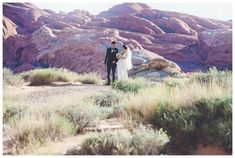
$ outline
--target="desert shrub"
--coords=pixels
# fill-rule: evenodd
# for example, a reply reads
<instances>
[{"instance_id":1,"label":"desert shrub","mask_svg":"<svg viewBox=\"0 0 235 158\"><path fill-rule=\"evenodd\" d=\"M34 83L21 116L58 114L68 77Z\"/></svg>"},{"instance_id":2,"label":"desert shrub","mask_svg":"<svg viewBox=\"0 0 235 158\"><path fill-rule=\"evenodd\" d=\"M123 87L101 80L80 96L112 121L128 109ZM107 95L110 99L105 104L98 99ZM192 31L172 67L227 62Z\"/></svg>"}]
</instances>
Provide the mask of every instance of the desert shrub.
<instances>
[{"instance_id":1,"label":"desert shrub","mask_svg":"<svg viewBox=\"0 0 235 158\"><path fill-rule=\"evenodd\" d=\"M17 106L15 105L9 108L5 104L4 107L11 110L5 110L6 112L5 118L9 118L4 123L10 128L3 132L8 135L11 139L9 141L12 145L12 147L16 153L14 154L18 154L26 152L36 146L40 146L45 143L52 141L56 141L61 138L72 135L76 132L71 122L69 122L66 118L62 117L58 114L54 108L50 107L49 109L47 105L33 106Z\"/></svg>"},{"instance_id":2,"label":"desert shrub","mask_svg":"<svg viewBox=\"0 0 235 158\"><path fill-rule=\"evenodd\" d=\"M122 104L114 104L116 105L112 106L107 117L108 118L123 117L125 117L126 112L125 114L125 108L126 106Z\"/></svg>"},{"instance_id":3,"label":"desert shrub","mask_svg":"<svg viewBox=\"0 0 235 158\"><path fill-rule=\"evenodd\" d=\"M143 89L147 87L148 85L148 81L146 79L142 78L140 78L136 79L122 80L117 81L112 84L112 88L115 89L120 90L124 92L137 92L141 89Z\"/></svg>"},{"instance_id":4,"label":"desert shrub","mask_svg":"<svg viewBox=\"0 0 235 158\"><path fill-rule=\"evenodd\" d=\"M93 96L90 97L91 101L92 99L96 105L108 107L114 106L116 104L120 103L120 102L123 98L124 97L122 93L121 92L113 91L107 91L109 92L104 92L104 93Z\"/></svg>"},{"instance_id":5,"label":"desert shrub","mask_svg":"<svg viewBox=\"0 0 235 158\"><path fill-rule=\"evenodd\" d=\"M148 129L142 126L131 133L127 131L121 131L115 132L111 131L107 131L100 133L96 133L94 134L90 137L86 139L82 145L80 150L70 150L67 154L93 155L148 155L155 155L159 154L165 143L169 141L168 137L162 130L156 131L152 129Z\"/></svg>"},{"instance_id":6,"label":"desert shrub","mask_svg":"<svg viewBox=\"0 0 235 158\"><path fill-rule=\"evenodd\" d=\"M18 75L17 74L13 74L13 73L10 69L6 68L3 68L3 83L4 85L19 86L23 85L23 83L24 83L22 78Z\"/></svg>"},{"instance_id":7,"label":"desert shrub","mask_svg":"<svg viewBox=\"0 0 235 158\"><path fill-rule=\"evenodd\" d=\"M98 73L94 72L89 72L91 73L80 74L78 77L77 81L79 81L83 83L84 84L93 84L102 85L103 83L103 81L101 77Z\"/></svg>"},{"instance_id":8,"label":"desert shrub","mask_svg":"<svg viewBox=\"0 0 235 158\"><path fill-rule=\"evenodd\" d=\"M66 136L71 135L72 132L73 134L73 129L70 123L66 119L56 116L51 117L47 119L43 118L35 118L32 116L26 116L20 120L16 123L11 125L12 132L11 137L11 142L15 148L16 154L23 153L30 147L37 145L41 145L49 141L55 141Z\"/></svg>"},{"instance_id":9,"label":"desert shrub","mask_svg":"<svg viewBox=\"0 0 235 158\"><path fill-rule=\"evenodd\" d=\"M171 137L171 145L175 146L182 145L186 148L177 149L177 153L182 154L188 154L190 147L192 148L198 144L216 144L219 146L223 147L226 151L231 152L231 144L232 137L231 133L232 129L231 123L232 117L232 102L231 98L219 98L209 99L203 98L193 103L193 106L173 108L173 107L162 106L155 111L154 119L151 123L156 127L164 128Z\"/></svg>"},{"instance_id":10,"label":"desert shrub","mask_svg":"<svg viewBox=\"0 0 235 158\"><path fill-rule=\"evenodd\" d=\"M209 69L206 73L202 73L202 72L194 74L192 78L191 77L191 81L201 82L202 83L208 83L206 84L214 82L221 86L226 87L227 87L231 86L232 80L232 72L230 71L220 71L215 68L217 67L213 67Z\"/></svg>"},{"instance_id":11,"label":"desert shrub","mask_svg":"<svg viewBox=\"0 0 235 158\"><path fill-rule=\"evenodd\" d=\"M61 68L48 68L46 69L36 69L32 71L28 78L29 78L30 82L30 85L35 86L47 84L51 84L50 83L59 81L64 82L73 82L77 79L78 75L78 74L69 70Z\"/></svg>"},{"instance_id":12,"label":"desert shrub","mask_svg":"<svg viewBox=\"0 0 235 158\"><path fill-rule=\"evenodd\" d=\"M190 107L177 108L167 107L161 106L156 112L151 121L151 122L155 127L162 128L167 131L167 133L171 138L170 146L186 146L183 148L178 148L177 153L172 154L189 154L187 153L190 148L191 147L196 144L196 138L194 134L195 128L196 130L197 119L199 116L199 114L196 108ZM168 155L170 152L170 155L172 151L168 151ZM174 149L170 149L172 150L174 151Z\"/></svg>"},{"instance_id":13,"label":"desert shrub","mask_svg":"<svg viewBox=\"0 0 235 158\"><path fill-rule=\"evenodd\" d=\"M36 70L30 70L28 71L24 71L18 74L24 81L29 81L29 79L30 75Z\"/></svg>"},{"instance_id":14,"label":"desert shrub","mask_svg":"<svg viewBox=\"0 0 235 158\"><path fill-rule=\"evenodd\" d=\"M221 121L217 121L216 124L215 128L214 128L216 132L214 135L216 135L216 138L218 145L224 147L225 150L229 153L231 153L232 149L232 119L227 119L229 120Z\"/></svg>"},{"instance_id":15,"label":"desert shrub","mask_svg":"<svg viewBox=\"0 0 235 158\"><path fill-rule=\"evenodd\" d=\"M232 97L230 96L228 97L220 97L212 99L207 99L205 98L195 103L195 105L199 111L200 115L199 119L197 120L198 124L198 126L196 130L197 135L203 139L199 139L202 144L206 144L209 142L211 142L220 146L224 148L227 152L231 152L232 150L232 126L230 126L232 121Z\"/></svg>"},{"instance_id":16,"label":"desert shrub","mask_svg":"<svg viewBox=\"0 0 235 158\"><path fill-rule=\"evenodd\" d=\"M14 122L24 116L24 114L26 111L27 107L25 106L14 106L7 104L9 103L4 102L3 111L3 123L8 123L12 121Z\"/></svg>"},{"instance_id":17,"label":"desert shrub","mask_svg":"<svg viewBox=\"0 0 235 158\"><path fill-rule=\"evenodd\" d=\"M103 108L99 106L97 106L90 102L81 102L81 103L68 106L66 106L59 111L60 115L69 120L73 125L76 131L76 133L80 133L85 127L93 126L98 119L102 119L107 117L109 115L110 109Z\"/></svg>"}]
</instances>

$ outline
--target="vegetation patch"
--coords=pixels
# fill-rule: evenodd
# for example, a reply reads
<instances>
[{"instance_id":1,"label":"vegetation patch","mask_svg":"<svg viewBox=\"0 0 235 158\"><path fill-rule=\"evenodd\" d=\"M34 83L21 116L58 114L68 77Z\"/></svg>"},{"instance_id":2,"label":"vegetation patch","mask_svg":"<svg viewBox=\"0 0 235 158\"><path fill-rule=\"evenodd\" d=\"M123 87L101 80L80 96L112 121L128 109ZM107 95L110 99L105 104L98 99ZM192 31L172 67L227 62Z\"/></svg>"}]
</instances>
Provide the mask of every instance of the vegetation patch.
<instances>
[{"instance_id":1,"label":"vegetation patch","mask_svg":"<svg viewBox=\"0 0 235 158\"><path fill-rule=\"evenodd\" d=\"M169 140L168 136L162 130L156 131L152 129L149 129L143 126L140 126L140 127L133 131L133 133L130 133L126 131L112 132L114 131L108 131L100 133L96 133L91 136L91 137L86 139L82 145L80 150L73 149L67 152L69 153L66 154L91 155L156 155L160 154L161 151L163 147Z\"/></svg>"}]
</instances>

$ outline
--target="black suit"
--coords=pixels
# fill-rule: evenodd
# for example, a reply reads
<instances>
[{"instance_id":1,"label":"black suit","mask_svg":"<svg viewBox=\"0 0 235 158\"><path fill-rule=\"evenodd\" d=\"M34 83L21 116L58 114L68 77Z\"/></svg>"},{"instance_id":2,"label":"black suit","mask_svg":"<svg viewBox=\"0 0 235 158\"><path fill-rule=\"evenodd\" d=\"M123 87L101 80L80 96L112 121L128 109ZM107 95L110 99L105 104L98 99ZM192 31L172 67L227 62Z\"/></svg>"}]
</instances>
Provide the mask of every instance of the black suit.
<instances>
[{"instance_id":1,"label":"black suit","mask_svg":"<svg viewBox=\"0 0 235 158\"><path fill-rule=\"evenodd\" d=\"M117 52L118 54L118 49L116 48L108 48L106 52L105 61L103 62L107 64L107 75L108 83L110 83L110 71L112 68L112 81L116 80L115 79L115 76L116 64L118 60L116 56ZM115 61L115 63L111 63L114 61Z\"/></svg>"}]
</instances>

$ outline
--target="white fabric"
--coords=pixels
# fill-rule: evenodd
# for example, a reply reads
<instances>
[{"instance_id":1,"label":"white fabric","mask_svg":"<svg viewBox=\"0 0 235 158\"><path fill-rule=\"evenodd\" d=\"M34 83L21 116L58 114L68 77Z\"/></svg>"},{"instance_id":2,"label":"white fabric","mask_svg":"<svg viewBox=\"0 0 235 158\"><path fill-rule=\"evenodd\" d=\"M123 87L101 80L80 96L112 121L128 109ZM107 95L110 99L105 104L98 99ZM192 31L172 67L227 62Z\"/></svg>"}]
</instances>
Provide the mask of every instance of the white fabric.
<instances>
[{"instance_id":1,"label":"white fabric","mask_svg":"<svg viewBox=\"0 0 235 158\"><path fill-rule=\"evenodd\" d=\"M132 54L130 49L128 47L127 52L127 59L126 57L127 70L129 70L133 67L132 64L132 59L131 61L132 57Z\"/></svg>"},{"instance_id":2,"label":"white fabric","mask_svg":"<svg viewBox=\"0 0 235 158\"><path fill-rule=\"evenodd\" d=\"M125 57L125 59L121 58L118 60L117 65L117 72L118 80L127 80L128 78L128 70L132 68L131 53L131 52L128 48L127 51L123 53L123 55L121 56Z\"/></svg>"}]
</instances>

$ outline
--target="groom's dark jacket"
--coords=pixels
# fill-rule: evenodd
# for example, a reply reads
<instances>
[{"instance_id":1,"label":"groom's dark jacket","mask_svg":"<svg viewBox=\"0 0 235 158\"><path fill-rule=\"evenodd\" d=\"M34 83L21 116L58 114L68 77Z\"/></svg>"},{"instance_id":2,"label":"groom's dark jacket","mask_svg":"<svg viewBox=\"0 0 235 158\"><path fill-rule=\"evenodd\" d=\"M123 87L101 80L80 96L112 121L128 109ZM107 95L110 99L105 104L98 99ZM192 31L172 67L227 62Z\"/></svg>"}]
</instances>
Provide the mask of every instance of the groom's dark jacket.
<instances>
[{"instance_id":1,"label":"groom's dark jacket","mask_svg":"<svg viewBox=\"0 0 235 158\"><path fill-rule=\"evenodd\" d=\"M111 64L113 60L114 61L117 63L118 59L117 60L116 54L118 53L118 49L117 48L113 48L112 50L112 48L108 48L106 52L105 60L104 63Z\"/></svg>"}]
</instances>

